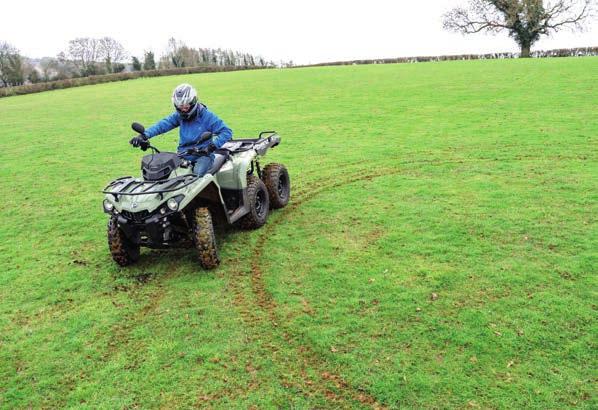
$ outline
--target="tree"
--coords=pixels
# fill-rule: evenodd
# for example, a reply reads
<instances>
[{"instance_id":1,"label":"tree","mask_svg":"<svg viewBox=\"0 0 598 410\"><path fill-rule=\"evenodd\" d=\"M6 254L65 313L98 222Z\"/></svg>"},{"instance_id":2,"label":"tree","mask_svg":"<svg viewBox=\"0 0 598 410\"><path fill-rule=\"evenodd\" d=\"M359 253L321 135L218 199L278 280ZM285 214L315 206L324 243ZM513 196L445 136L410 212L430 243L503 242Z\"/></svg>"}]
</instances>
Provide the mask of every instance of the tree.
<instances>
[{"instance_id":1,"label":"tree","mask_svg":"<svg viewBox=\"0 0 598 410\"><path fill-rule=\"evenodd\" d=\"M469 0L468 8L457 7L447 12L443 18L443 25L445 29L466 34L476 33L484 31L494 33L506 30L515 40L521 48L521 57L529 57L531 47L541 36L556 32L566 27L574 29L582 29L584 23L592 13L593 6L595 0Z\"/></svg>"},{"instance_id":2,"label":"tree","mask_svg":"<svg viewBox=\"0 0 598 410\"><path fill-rule=\"evenodd\" d=\"M199 51L200 65L208 65L210 60L209 54L210 56L210 50L206 48L200 48Z\"/></svg>"},{"instance_id":3,"label":"tree","mask_svg":"<svg viewBox=\"0 0 598 410\"><path fill-rule=\"evenodd\" d=\"M184 61L183 57L180 52L180 49L185 45L181 42L179 42L174 38L170 38L168 41L167 51L166 56L172 66L176 68L180 67L184 67Z\"/></svg>"},{"instance_id":4,"label":"tree","mask_svg":"<svg viewBox=\"0 0 598 410\"><path fill-rule=\"evenodd\" d=\"M201 51L187 46L186 44L173 38L169 38L168 44L165 57L161 61L161 68L169 68L173 67L177 68L182 67L190 67L199 66L203 60L203 55Z\"/></svg>"},{"instance_id":5,"label":"tree","mask_svg":"<svg viewBox=\"0 0 598 410\"><path fill-rule=\"evenodd\" d=\"M101 54L98 40L93 38L77 38L69 41L68 53L72 60L80 71L83 76L97 74L98 70L96 63L100 59Z\"/></svg>"},{"instance_id":6,"label":"tree","mask_svg":"<svg viewBox=\"0 0 598 410\"><path fill-rule=\"evenodd\" d=\"M200 62L200 55L198 50L185 46L187 45L183 45L177 50L177 54L182 62L182 67L190 67L199 66Z\"/></svg>"},{"instance_id":7,"label":"tree","mask_svg":"<svg viewBox=\"0 0 598 410\"><path fill-rule=\"evenodd\" d=\"M23 65L22 58L19 53L18 50L11 45L5 42L0 42L0 86L5 87L20 85L24 83Z\"/></svg>"},{"instance_id":8,"label":"tree","mask_svg":"<svg viewBox=\"0 0 598 410\"><path fill-rule=\"evenodd\" d=\"M55 77L51 80L61 80L69 78L81 76L81 72L73 61L67 58L66 54L64 52L60 52L55 60L55 64L51 63L51 68L56 71Z\"/></svg>"},{"instance_id":9,"label":"tree","mask_svg":"<svg viewBox=\"0 0 598 410\"><path fill-rule=\"evenodd\" d=\"M42 81L50 81L57 75L58 71L59 62L53 58L45 57L40 60L39 66L41 70L41 77Z\"/></svg>"},{"instance_id":10,"label":"tree","mask_svg":"<svg viewBox=\"0 0 598 410\"><path fill-rule=\"evenodd\" d=\"M38 69L33 68L28 76L28 80L32 83L34 84L43 81L43 78L42 78L37 70Z\"/></svg>"},{"instance_id":11,"label":"tree","mask_svg":"<svg viewBox=\"0 0 598 410\"><path fill-rule=\"evenodd\" d=\"M141 71L142 68L141 63L137 57L133 56L132 59L132 70L135 71Z\"/></svg>"},{"instance_id":12,"label":"tree","mask_svg":"<svg viewBox=\"0 0 598 410\"><path fill-rule=\"evenodd\" d=\"M126 57L126 53L123 46L119 42L114 39L110 37L104 37L97 40L98 50L98 57L104 61L106 66L106 71L109 73L114 72L113 63L117 63L122 61Z\"/></svg>"},{"instance_id":13,"label":"tree","mask_svg":"<svg viewBox=\"0 0 598 410\"><path fill-rule=\"evenodd\" d=\"M112 72L114 73L118 73L123 72L126 68L125 64L118 62L113 64L112 65Z\"/></svg>"},{"instance_id":14,"label":"tree","mask_svg":"<svg viewBox=\"0 0 598 410\"><path fill-rule=\"evenodd\" d=\"M154 57L154 53L152 51L148 51L144 53L144 58L143 69L146 70L155 70L156 66Z\"/></svg>"},{"instance_id":15,"label":"tree","mask_svg":"<svg viewBox=\"0 0 598 410\"><path fill-rule=\"evenodd\" d=\"M109 73L114 72L114 63L121 63L126 56L126 52L121 44L111 37L104 37L100 39L85 37L69 40L68 55L83 76L99 74L105 71ZM103 63L103 69L99 62Z\"/></svg>"}]
</instances>

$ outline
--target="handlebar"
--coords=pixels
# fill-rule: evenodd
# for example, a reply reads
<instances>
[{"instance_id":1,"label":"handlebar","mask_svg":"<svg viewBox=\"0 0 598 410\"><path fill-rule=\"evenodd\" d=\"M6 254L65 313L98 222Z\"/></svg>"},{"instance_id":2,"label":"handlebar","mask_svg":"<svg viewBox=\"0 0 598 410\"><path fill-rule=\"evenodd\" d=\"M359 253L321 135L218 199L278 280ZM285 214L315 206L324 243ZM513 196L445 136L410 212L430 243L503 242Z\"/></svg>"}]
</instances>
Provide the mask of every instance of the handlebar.
<instances>
[{"instance_id":1,"label":"handlebar","mask_svg":"<svg viewBox=\"0 0 598 410\"><path fill-rule=\"evenodd\" d=\"M146 151L148 148L152 150L154 154L155 153L160 153L160 150L148 143L145 147L139 146L139 149L143 150L141 151Z\"/></svg>"},{"instance_id":2,"label":"handlebar","mask_svg":"<svg viewBox=\"0 0 598 410\"><path fill-rule=\"evenodd\" d=\"M198 152L194 149L191 149L177 154L177 156L182 157L186 155L205 156L209 155L209 153L203 152ZM213 133L209 131L205 131L205 132L201 134L198 140L195 144L200 144L212 138ZM144 144L139 146L142 151L146 151L149 147L154 153L160 153L160 151L155 147L149 144L149 140L145 138ZM145 130L144 126L134 121L131 126L133 130L140 134L144 136Z\"/></svg>"}]
</instances>

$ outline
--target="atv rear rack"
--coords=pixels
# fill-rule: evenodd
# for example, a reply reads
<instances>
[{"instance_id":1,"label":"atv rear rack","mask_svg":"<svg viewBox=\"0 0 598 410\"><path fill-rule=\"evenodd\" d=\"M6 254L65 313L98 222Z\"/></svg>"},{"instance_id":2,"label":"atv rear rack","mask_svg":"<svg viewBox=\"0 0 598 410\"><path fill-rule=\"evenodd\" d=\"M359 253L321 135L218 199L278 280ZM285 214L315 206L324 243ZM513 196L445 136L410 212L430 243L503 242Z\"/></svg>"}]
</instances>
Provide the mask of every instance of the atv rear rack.
<instances>
[{"instance_id":1,"label":"atv rear rack","mask_svg":"<svg viewBox=\"0 0 598 410\"><path fill-rule=\"evenodd\" d=\"M257 138L251 138L233 139L224 144L221 150L225 150L233 154L244 152L254 149L260 155L264 155L267 150L276 146L280 143L280 136L274 131L262 131ZM271 134L266 137L262 136L266 134Z\"/></svg>"},{"instance_id":2,"label":"atv rear rack","mask_svg":"<svg viewBox=\"0 0 598 410\"><path fill-rule=\"evenodd\" d=\"M117 202L119 195L146 195L157 194L163 196L162 194L179 190L193 183L201 177L193 174L189 174L173 178L157 181L149 181L141 180L128 176L117 179L108 184L102 191L102 193L113 195Z\"/></svg>"}]
</instances>

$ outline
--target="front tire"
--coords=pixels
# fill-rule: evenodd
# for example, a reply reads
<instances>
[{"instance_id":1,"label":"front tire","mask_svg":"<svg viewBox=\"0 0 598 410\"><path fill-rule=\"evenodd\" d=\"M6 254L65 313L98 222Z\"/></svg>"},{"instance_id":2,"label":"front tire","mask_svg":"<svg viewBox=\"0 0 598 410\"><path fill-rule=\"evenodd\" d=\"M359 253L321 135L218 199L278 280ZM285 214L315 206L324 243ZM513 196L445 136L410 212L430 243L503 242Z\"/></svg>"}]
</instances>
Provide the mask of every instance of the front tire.
<instances>
[{"instance_id":1,"label":"front tire","mask_svg":"<svg viewBox=\"0 0 598 410\"><path fill-rule=\"evenodd\" d=\"M217 249L215 236L211 214L208 208L204 207L199 207L193 211L192 236L194 245L198 252L201 266L205 269L211 269L216 267L219 265L220 261Z\"/></svg>"},{"instance_id":2,"label":"front tire","mask_svg":"<svg viewBox=\"0 0 598 410\"><path fill-rule=\"evenodd\" d=\"M267 219L269 211L269 195L266 187L263 181L254 175L247 176L247 194L249 209L249 213L240 219L239 224L243 229L257 229L264 225Z\"/></svg>"},{"instance_id":3,"label":"front tire","mask_svg":"<svg viewBox=\"0 0 598 410\"><path fill-rule=\"evenodd\" d=\"M134 263L138 261L140 256L140 246L133 243L128 239L118 225L117 217L112 215L108 222L107 233L109 249L113 259L117 264L124 267Z\"/></svg>"},{"instance_id":4,"label":"front tire","mask_svg":"<svg viewBox=\"0 0 598 410\"><path fill-rule=\"evenodd\" d=\"M287 169L283 164L271 163L265 167L262 173L262 179L267 187L270 203L270 207L274 209L282 208L288 204L290 197L290 178Z\"/></svg>"}]
</instances>

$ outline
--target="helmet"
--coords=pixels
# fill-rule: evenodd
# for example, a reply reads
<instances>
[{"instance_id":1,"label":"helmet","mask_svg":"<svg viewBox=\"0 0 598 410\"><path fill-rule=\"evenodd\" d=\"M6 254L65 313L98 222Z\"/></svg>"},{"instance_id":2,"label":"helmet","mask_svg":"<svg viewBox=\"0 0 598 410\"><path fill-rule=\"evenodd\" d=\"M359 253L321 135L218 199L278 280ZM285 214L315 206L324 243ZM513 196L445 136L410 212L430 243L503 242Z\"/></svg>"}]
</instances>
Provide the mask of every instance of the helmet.
<instances>
[{"instance_id":1,"label":"helmet","mask_svg":"<svg viewBox=\"0 0 598 410\"><path fill-rule=\"evenodd\" d=\"M172 95L172 101L174 106L184 120L192 119L197 114L198 108L198 99L196 90L189 84L183 83L175 88Z\"/></svg>"}]
</instances>

